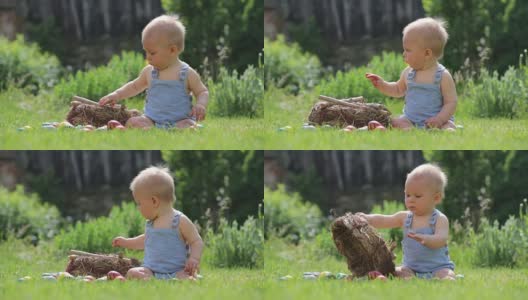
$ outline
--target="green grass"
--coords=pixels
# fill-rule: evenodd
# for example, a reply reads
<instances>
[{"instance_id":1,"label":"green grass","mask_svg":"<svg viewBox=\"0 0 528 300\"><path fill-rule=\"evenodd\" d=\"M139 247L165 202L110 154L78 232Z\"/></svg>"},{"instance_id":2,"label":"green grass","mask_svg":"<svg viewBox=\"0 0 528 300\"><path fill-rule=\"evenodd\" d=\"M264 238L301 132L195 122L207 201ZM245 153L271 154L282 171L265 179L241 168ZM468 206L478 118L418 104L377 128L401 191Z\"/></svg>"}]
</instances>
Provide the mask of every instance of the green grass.
<instances>
[{"instance_id":1,"label":"green grass","mask_svg":"<svg viewBox=\"0 0 528 300\"><path fill-rule=\"evenodd\" d=\"M67 263L67 255L59 256L45 247L38 247L28 246L16 241L0 243L0 299L62 299L66 298L79 300L106 299L169 299L183 297L187 299L235 299L237 295L243 295L249 299L262 299L264 275L262 270L239 269L215 269L203 264L201 273L205 278L197 282L167 281L159 280L115 282L93 282L67 281L51 282L40 279L43 272L55 272L64 270ZM33 280L18 283L17 279L24 276L31 276Z\"/></svg>"},{"instance_id":2,"label":"green grass","mask_svg":"<svg viewBox=\"0 0 528 300\"><path fill-rule=\"evenodd\" d=\"M456 123L464 126L464 128L455 132L416 130L405 132L398 130L390 130L386 132L355 132L349 133L336 129L318 129L314 131L301 129L306 121L312 106L317 100L317 94L312 93L295 96L288 95L279 90L271 88L265 93L265 118L264 143L267 150L285 149L300 150L304 149L319 150L327 150L366 149L370 150L385 149L395 150L404 149L422 150L455 149L459 150L470 149L486 150L493 149L528 149L528 119L513 120L505 119L488 119L474 118L469 115L467 104L464 99L460 100L456 116ZM387 104L393 115L401 114L404 100L394 100ZM278 127L292 126L290 131L278 131Z\"/></svg>"},{"instance_id":3,"label":"green grass","mask_svg":"<svg viewBox=\"0 0 528 300\"><path fill-rule=\"evenodd\" d=\"M442 299L523 299L528 291L528 269L474 269L466 263L460 249L451 252L451 256L457 265L456 272L464 275L465 277L454 282L416 279L405 281L401 280L375 281L363 281L325 280L312 281L302 279L303 272L312 271L330 271L334 273L341 272L349 274L345 261L319 255L312 254L308 245L295 246L288 245L279 240L273 239L266 242L265 251L265 273L269 279L266 290L266 299L316 299L320 300L331 299ZM293 279L285 281L278 280L281 276L292 275Z\"/></svg>"},{"instance_id":4,"label":"green grass","mask_svg":"<svg viewBox=\"0 0 528 300\"><path fill-rule=\"evenodd\" d=\"M199 149L206 150L213 149L217 150L263 149L263 119L235 118L216 118L208 116L206 120L200 123L206 127L197 131L187 130L169 130L155 129L147 131L139 129L128 130L124 132L112 131L102 131L86 132L70 129L63 129L56 131L49 131L40 127L43 122L64 120L68 111L69 107L57 107L51 95L42 94L38 96L28 95L20 90L13 89L0 93L0 104L2 108L0 114L0 149L5 150L17 149L32 150L67 150L94 149L98 150L111 149ZM137 100L124 101L128 107L142 109L142 100ZM17 131L17 128L30 125L34 129L27 131Z\"/></svg>"}]
</instances>

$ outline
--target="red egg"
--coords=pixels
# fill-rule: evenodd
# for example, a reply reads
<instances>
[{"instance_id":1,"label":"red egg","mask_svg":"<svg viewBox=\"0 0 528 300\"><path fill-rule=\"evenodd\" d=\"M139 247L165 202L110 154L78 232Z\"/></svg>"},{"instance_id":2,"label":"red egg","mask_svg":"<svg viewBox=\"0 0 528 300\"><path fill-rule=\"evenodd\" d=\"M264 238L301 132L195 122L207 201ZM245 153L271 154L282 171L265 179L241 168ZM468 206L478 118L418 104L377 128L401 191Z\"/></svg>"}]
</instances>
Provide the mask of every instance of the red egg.
<instances>
[{"instance_id":1,"label":"red egg","mask_svg":"<svg viewBox=\"0 0 528 300\"><path fill-rule=\"evenodd\" d=\"M122 278L122 276L119 272L115 271L109 271L107 274L108 281L109 280L113 280L119 276L121 276Z\"/></svg>"},{"instance_id":2,"label":"red egg","mask_svg":"<svg viewBox=\"0 0 528 300\"><path fill-rule=\"evenodd\" d=\"M372 280L375 279L380 276L384 276L383 275L381 272L377 271L372 271L368 272L368 278Z\"/></svg>"},{"instance_id":3,"label":"red egg","mask_svg":"<svg viewBox=\"0 0 528 300\"><path fill-rule=\"evenodd\" d=\"M107 124L108 129L113 129L117 127L118 126L122 126L122 125L119 121L115 120L110 120Z\"/></svg>"},{"instance_id":4,"label":"red egg","mask_svg":"<svg viewBox=\"0 0 528 300\"><path fill-rule=\"evenodd\" d=\"M373 120L368 123L368 128L369 130L373 130L378 127L383 125L377 121Z\"/></svg>"},{"instance_id":5,"label":"red egg","mask_svg":"<svg viewBox=\"0 0 528 300\"><path fill-rule=\"evenodd\" d=\"M386 281L387 279L384 275L380 275L376 277L375 280L377 280Z\"/></svg>"}]
</instances>

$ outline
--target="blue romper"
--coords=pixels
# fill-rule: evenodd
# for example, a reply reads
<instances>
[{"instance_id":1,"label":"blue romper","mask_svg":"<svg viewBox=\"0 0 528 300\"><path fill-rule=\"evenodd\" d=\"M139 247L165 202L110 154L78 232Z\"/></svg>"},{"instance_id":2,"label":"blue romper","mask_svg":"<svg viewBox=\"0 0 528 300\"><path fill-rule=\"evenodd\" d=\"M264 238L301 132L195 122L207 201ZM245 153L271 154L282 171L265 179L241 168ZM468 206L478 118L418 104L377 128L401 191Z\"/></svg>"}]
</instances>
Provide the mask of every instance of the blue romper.
<instances>
[{"instance_id":1,"label":"blue romper","mask_svg":"<svg viewBox=\"0 0 528 300\"><path fill-rule=\"evenodd\" d=\"M428 248L417 241L407 236L408 233L411 229L413 218L413 213L409 212L405 221L404 228L404 237L402 242L403 258L402 266L409 268L415 272L417 277L426 278L431 278L436 271L446 268L454 270L455 265L450 259L447 246L436 249ZM430 217L429 226L430 227L418 228L413 231L416 233L430 235L434 234L437 218L440 212L435 209Z\"/></svg>"},{"instance_id":2,"label":"blue romper","mask_svg":"<svg viewBox=\"0 0 528 300\"><path fill-rule=\"evenodd\" d=\"M149 220L146 224L144 255L144 261L142 266L151 270L156 278L161 279L170 279L175 277L176 273L184 269L187 258L188 250L186 243L181 238L179 232L179 224L182 213L175 210L175 215L172 222L172 228L153 228L153 222Z\"/></svg>"},{"instance_id":3,"label":"blue romper","mask_svg":"<svg viewBox=\"0 0 528 300\"><path fill-rule=\"evenodd\" d=\"M192 96L186 92L186 83L189 67L185 62L182 62L179 80L160 80L158 70L153 67L151 83L147 93L146 101L144 110L145 116L152 120L157 127L162 128L170 128L174 126L176 122L185 119L190 119L189 112L190 114L192 103Z\"/></svg>"},{"instance_id":4,"label":"blue romper","mask_svg":"<svg viewBox=\"0 0 528 300\"><path fill-rule=\"evenodd\" d=\"M426 83L417 83L414 81L416 74L416 70L412 69L407 76L407 89L405 97L405 105L403 111L403 115L415 126L419 128L425 128L425 122L428 118L436 116L441 110L443 106L443 96L442 96L440 84L443 72L446 70L444 66L438 63L438 67L435 73L434 83L430 84ZM454 122L454 116L449 119Z\"/></svg>"}]
</instances>

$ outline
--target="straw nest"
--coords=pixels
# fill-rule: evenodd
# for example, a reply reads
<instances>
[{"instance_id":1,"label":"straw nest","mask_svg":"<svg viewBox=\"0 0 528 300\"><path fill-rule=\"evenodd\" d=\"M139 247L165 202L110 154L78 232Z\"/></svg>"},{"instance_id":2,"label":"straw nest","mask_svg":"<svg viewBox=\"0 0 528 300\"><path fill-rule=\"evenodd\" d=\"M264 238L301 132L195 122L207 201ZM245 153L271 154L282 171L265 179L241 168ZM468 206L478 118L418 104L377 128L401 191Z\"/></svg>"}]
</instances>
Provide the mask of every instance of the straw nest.
<instances>
[{"instance_id":1,"label":"straw nest","mask_svg":"<svg viewBox=\"0 0 528 300\"><path fill-rule=\"evenodd\" d=\"M375 103L366 103L359 101L341 100L348 103L347 106L325 101L319 101L313 106L307 121L313 124L322 125L327 124L332 126L345 127L349 125L353 125L357 128L367 126L369 121L373 121L374 120L380 122L383 126L388 127L390 123L390 119L391 113L384 105Z\"/></svg>"},{"instance_id":2,"label":"straw nest","mask_svg":"<svg viewBox=\"0 0 528 300\"><path fill-rule=\"evenodd\" d=\"M358 277L365 276L371 271L378 271L387 276L390 274L395 274L395 268L393 251L396 245L392 243L388 245L372 226L371 227L365 219L357 214L348 213L334 220L331 227L334 242L338 250L347 260L348 268L354 276Z\"/></svg>"},{"instance_id":3,"label":"straw nest","mask_svg":"<svg viewBox=\"0 0 528 300\"><path fill-rule=\"evenodd\" d=\"M98 278L107 275L108 272L113 270L125 275L130 268L139 267L141 263L136 258L125 258L120 255L106 255L98 254L96 255L91 255L87 256L83 255L70 255L68 264L65 271L75 276L84 275L90 275Z\"/></svg>"},{"instance_id":4,"label":"straw nest","mask_svg":"<svg viewBox=\"0 0 528 300\"><path fill-rule=\"evenodd\" d=\"M119 105L114 107L85 104L77 101L72 101L71 106L66 118L68 122L74 125L92 125L96 127L106 126L109 120L116 120L123 124L125 124L129 118L140 115L139 111L134 109L129 110L123 105Z\"/></svg>"}]
</instances>

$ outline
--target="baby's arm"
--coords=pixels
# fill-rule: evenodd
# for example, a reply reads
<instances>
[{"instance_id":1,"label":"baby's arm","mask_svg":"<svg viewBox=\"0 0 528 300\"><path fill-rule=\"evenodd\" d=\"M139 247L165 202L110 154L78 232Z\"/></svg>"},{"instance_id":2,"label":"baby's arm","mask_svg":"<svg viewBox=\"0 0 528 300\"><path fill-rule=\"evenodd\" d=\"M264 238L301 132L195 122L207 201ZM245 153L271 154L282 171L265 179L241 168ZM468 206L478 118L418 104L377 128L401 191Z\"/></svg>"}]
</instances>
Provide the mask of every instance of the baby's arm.
<instances>
[{"instance_id":1,"label":"baby's arm","mask_svg":"<svg viewBox=\"0 0 528 300\"><path fill-rule=\"evenodd\" d=\"M203 242L201 237L199 234L197 229L193 223L183 214L180 218L180 231L183 238L185 242L189 245L190 249L190 254L186 262L185 266L185 270L188 274L193 275L199 270L199 265L203 249Z\"/></svg>"},{"instance_id":2,"label":"baby's arm","mask_svg":"<svg viewBox=\"0 0 528 300\"><path fill-rule=\"evenodd\" d=\"M99 105L114 104L123 99L129 98L134 96L144 91L148 86L148 74L151 69L150 66L146 66L141 72L139 76L134 80L127 83L120 88L113 92L105 96L99 100Z\"/></svg>"},{"instance_id":3,"label":"baby's arm","mask_svg":"<svg viewBox=\"0 0 528 300\"><path fill-rule=\"evenodd\" d=\"M208 91L206 87L201 80L199 75L194 69L190 68L188 76L188 80L187 82L188 86L188 90L193 93L196 98L196 103L193 107L190 115L196 117L197 121L200 121L204 119L206 114L206 108L208 103L209 95Z\"/></svg>"},{"instance_id":4,"label":"baby's arm","mask_svg":"<svg viewBox=\"0 0 528 300\"><path fill-rule=\"evenodd\" d=\"M407 68L403 70L398 81L396 82L387 82L383 80L380 76L374 74L368 73L366 74L366 78L369 79L374 86L376 88L385 95L392 97L399 98L404 96L406 92L407 88L406 83L406 79L407 75L410 70L408 66Z\"/></svg>"},{"instance_id":5,"label":"baby's arm","mask_svg":"<svg viewBox=\"0 0 528 300\"><path fill-rule=\"evenodd\" d=\"M145 234L142 234L138 236L133 238L125 238L120 236L113 239L112 244L113 247L121 247L129 249L140 250L144 250Z\"/></svg>"},{"instance_id":6,"label":"baby's arm","mask_svg":"<svg viewBox=\"0 0 528 300\"><path fill-rule=\"evenodd\" d=\"M399 212L392 215L370 214L361 214L368 222L372 226L376 228L392 228L403 227L403 223L407 214L404 210Z\"/></svg>"},{"instance_id":7,"label":"baby's arm","mask_svg":"<svg viewBox=\"0 0 528 300\"><path fill-rule=\"evenodd\" d=\"M449 228L449 223L447 217L442 214L438 217L435 229L435 234L431 235L427 235L411 233L408 234L409 237L414 239L419 242L423 245L429 248L434 249L440 248L446 246L447 244Z\"/></svg>"},{"instance_id":8,"label":"baby's arm","mask_svg":"<svg viewBox=\"0 0 528 300\"><path fill-rule=\"evenodd\" d=\"M456 86L452 77L450 73L447 70L443 72L441 81L440 86L443 99L443 106L440 112L434 117L427 119L426 123L428 127L439 128L445 124L454 114L456 110L457 102L457 97Z\"/></svg>"}]
</instances>

